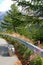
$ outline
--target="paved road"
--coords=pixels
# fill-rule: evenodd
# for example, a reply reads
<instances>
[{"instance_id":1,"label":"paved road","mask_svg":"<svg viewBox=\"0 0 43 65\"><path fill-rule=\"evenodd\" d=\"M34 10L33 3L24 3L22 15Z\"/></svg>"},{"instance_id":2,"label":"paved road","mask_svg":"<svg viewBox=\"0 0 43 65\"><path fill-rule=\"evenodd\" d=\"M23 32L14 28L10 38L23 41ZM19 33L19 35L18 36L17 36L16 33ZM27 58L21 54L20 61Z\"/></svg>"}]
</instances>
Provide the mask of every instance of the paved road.
<instances>
[{"instance_id":1,"label":"paved road","mask_svg":"<svg viewBox=\"0 0 43 65\"><path fill-rule=\"evenodd\" d=\"M1 34L1 35L10 37L10 38L14 39L23 44L24 44L29 48L34 51L35 49L37 54L38 53L41 52L41 54L40 54L42 58L43 56L43 49L40 48L32 44L31 43L24 40L17 37L11 36L13 35L5 34Z\"/></svg>"},{"instance_id":2,"label":"paved road","mask_svg":"<svg viewBox=\"0 0 43 65\"><path fill-rule=\"evenodd\" d=\"M14 65L14 63L15 63L19 60L15 54L13 57L1 57L0 55L0 65Z\"/></svg>"},{"instance_id":3,"label":"paved road","mask_svg":"<svg viewBox=\"0 0 43 65\"><path fill-rule=\"evenodd\" d=\"M5 56L5 55L3 56L3 54L4 52L7 52L8 50L6 50L6 45L8 44L7 41L1 38L0 38L0 65L15 65L14 63L16 63L17 61L19 61L18 57L15 55L11 57L10 56ZM3 53L2 52L3 52Z\"/></svg>"}]
</instances>

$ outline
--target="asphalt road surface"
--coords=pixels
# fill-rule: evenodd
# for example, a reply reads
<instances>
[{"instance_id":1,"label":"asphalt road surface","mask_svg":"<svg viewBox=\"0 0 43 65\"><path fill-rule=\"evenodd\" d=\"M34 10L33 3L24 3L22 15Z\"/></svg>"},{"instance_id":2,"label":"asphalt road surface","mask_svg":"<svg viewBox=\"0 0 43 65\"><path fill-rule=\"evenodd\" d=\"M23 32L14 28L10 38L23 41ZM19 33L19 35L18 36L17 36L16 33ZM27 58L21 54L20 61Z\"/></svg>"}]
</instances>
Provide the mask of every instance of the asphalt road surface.
<instances>
[{"instance_id":1,"label":"asphalt road surface","mask_svg":"<svg viewBox=\"0 0 43 65\"><path fill-rule=\"evenodd\" d=\"M1 34L1 35L10 37L11 38L16 40L21 43L26 45L29 49L34 50L32 51L36 50L36 53L40 53L40 56L43 57L43 49L40 48L32 44L31 43L24 40L17 37L15 37L9 34Z\"/></svg>"},{"instance_id":2,"label":"asphalt road surface","mask_svg":"<svg viewBox=\"0 0 43 65\"><path fill-rule=\"evenodd\" d=\"M4 57L0 56L0 65L14 65L14 63L15 63L19 60L15 54L14 56L10 57Z\"/></svg>"},{"instance_id":3,"label":"asphalt road surface","mask_svg":"<svg viewBox=\"0 0 43 65\"><path fill-rule=\"evenodd\" d=\"M34 45L31 43L20 38L16 37L13 36L8 34L9 35L6 34L5 36L9 36L11 38L16 40L22 44L26 45L28 48L34 51L35 49L36 53L38 53L43 59L43 49L39 48L39 47Z\"/></svg>"},{"instance_id":4,"label":"asphalt road surface","mask_svg":"<svg viewBox=\"0 0 43 65\"><path fill-rule=\"evenodd\" d=\"M18 58L16 55L10 56L6 56L8 55L4 56L6 55L3 56L3 52L4 53L8 51L5 45L9 44L7 42L7 41L1 38L0 39L0 65L16 65L13 63L15 63L20 60Z\"/></svg>"}]
</instances>

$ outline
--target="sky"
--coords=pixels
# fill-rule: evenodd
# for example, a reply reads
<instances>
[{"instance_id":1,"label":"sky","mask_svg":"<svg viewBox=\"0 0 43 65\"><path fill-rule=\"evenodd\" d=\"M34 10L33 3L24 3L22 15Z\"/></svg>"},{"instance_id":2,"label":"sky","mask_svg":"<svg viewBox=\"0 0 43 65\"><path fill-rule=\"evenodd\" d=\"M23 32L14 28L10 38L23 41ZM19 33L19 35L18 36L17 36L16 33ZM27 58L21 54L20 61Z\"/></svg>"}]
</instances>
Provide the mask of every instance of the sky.
<instances>
[{"instance_id":1,"label":"sky","mask_svg":"<svg viewBox=\"0 0 43 65\"><path fill-rule=\"evenodd\" d=\"M8 0L0 0L0 12L4 12L9 10L11 5L13 2L14 1ZM27 1L29 0L25 0Z\"/></svg>"},{"instance_id":2,"label":"sky","mask_svg":"<svg viewBox=\"0 0 43 65\"><path fill-rule=\"evenodd\" d=\"M0 12L4 12L9 10L11 5L13 2L10 0L0 0Z\"/></svg>"}]
</instances>

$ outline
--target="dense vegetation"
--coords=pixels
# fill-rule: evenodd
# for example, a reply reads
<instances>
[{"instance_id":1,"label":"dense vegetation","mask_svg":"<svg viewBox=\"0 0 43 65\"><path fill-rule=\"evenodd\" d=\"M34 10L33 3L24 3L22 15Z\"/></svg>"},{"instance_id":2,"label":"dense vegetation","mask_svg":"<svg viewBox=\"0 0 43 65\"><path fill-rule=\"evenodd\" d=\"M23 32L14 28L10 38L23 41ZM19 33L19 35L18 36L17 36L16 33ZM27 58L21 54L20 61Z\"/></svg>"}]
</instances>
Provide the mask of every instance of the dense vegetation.
<instances>
[{"instance_id":1,"label":"dense vegetation","mask_svg":"<svg viewBox=\"0 0 43 65\"><path fill-rule=\"evenodd\" d=\"M18 41L13 38L12 40L12 38L8 36L0 35L0 36L5 39L10 43L8 44L13 44L15 48L16 52L14 53L16 53L18 57L21 61L23 65L38 65L36 64L40 65L43 65L41 57L39 56L40 54L39 55L37 54L33 51L28 48L23 44L19 43Z\"/></svg>"},{"instance_id":2,"label":"dense vegetation","mask_svg":"<svg viewBox=\"0 0 43 65\"><path fill-rule=\"evenodd\" d=\"M32 39L36 40L40 40L42 43L43 39L43 19L39 19L39 17L32 16L24 15L20 12L19 12L18 8L14 3L11 7L11 10L8 11L6 17L5 15L4 20L5 21L1 22L1 25L2 29L6 29L4 30L10 32L8 31L13 32L14 32L14 31L22 35L24 35L29 38Z\"/></svg>"},{"instance_id":3,"label":"dense vegetation","mask_svg":"<svg viewBox=\"0 0 43 65\"><path fill-rule=\"evenodd\" d=\"M29 0L27 1L27 0L13 0L18 2L18 5L21 5L23 7L24 7L23 10L26 10L29 13L29 11L33 11L34 16L43 16L43 1L42 0ZM25 9L24 9L25 8Z\"/></svg>"},{"instance_id":4,"label":"dense vegetation","mask_svg":"<svg viewBox=\"0 0 43 65\"><path fill-rule=\"evenodd\" d=\"M17 0L18 3L16 7L16 4L14 4L11 6L11 10L10 10L7 12L7 15L4 17L4 20L1 22L1 25L0 25L0 31L4 31L4 32L15 32L18 33L27 37L27 38L30 38L31 40L37 41L40 40L42 44L43 43L43 19L40 19L41 16L43 16L43 1L42 0L31 0L31 2L30 1L27 2L27 1L24 0L20 0L20 2ZM27 63L27 64L30 64L30 65L37 65L38 64L38 65L42 65L42 61L41 61L41 58L39 56L37 56L37 54L34 54L34 52L32 50L28 49L25 45L23 45L14 40L11 39L9 39L9 37L2 37L8 40L7 41L11 42L14 46L18 54L19 53L18 57L20 55L21 58L19 58L24 60L21 60L22 62L25 62L25 64L24 65ZM18 10L18 6L20 6L21 5L23 10L25 8L24 12L22 13L22 11L21 12ZM27 12L29 13L29 11L32 11L36 13L33 13L33 16L29 16L29 14L27 14ZM32 58L34 58L30 61L30 58L32 54ZM27 11L25 14L23 14L26 11ZM34 3L32 4L32 2ZM39 14L39 12L41 13ZM36 58L35 55L36 55ZM26 8L27 7L27 8ZM31 15L31 14L30 15ZM38 14L38 15L37 14ZM39 16L40 16L40 17ZM10 41L9 41L10 40Z\"/></svg>"}]
</instances>

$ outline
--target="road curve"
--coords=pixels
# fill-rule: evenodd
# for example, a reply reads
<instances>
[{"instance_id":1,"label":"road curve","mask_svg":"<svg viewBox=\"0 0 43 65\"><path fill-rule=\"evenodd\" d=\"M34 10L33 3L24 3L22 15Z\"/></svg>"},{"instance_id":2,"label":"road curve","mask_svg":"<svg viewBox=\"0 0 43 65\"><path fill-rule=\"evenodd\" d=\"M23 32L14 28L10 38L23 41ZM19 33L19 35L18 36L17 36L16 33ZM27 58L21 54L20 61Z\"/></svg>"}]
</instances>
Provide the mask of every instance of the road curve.
<instances>
[{"instance_id":1,"label":"road curve","mask_svg":"<svg viewBox=\"0 0 43 65\"><path fill-rule=\"evenodd\" d=\"M34 50L32 51L36 50L36 53L41 52L40 56L41 55L42 58L43 56L43 49L40 48L34 45L29 42L25 41L24 40L17 37L15 37L9 34L2 34L4 33L0 34L1 35L5 36L9 36L9 37L14 39L21 43L26 45L29 49Z\"/></svg>"},{"instance_id":2,"label":"road curve","mask_svg":"<svg viewBox=\"0 0 43 65\"><path fill-rule=\"evenodd\" d=\"M9 51L8 50L4 51L3 50L7 49L5 48L8 44L9 43L5 40L6 39L0 38L0 65L16 65L14 64L18 62L21 63L19 59L18 58L15 54L12 56L7 55L9 56L6 55L3 55L2 51L5 52ZM4 46L4 47L3 48L3 46ZM17 65L18 65L18 64L17 63ZM23 64L21 64L21 65L22 65Z\"/></svg>"}]
</instances>

